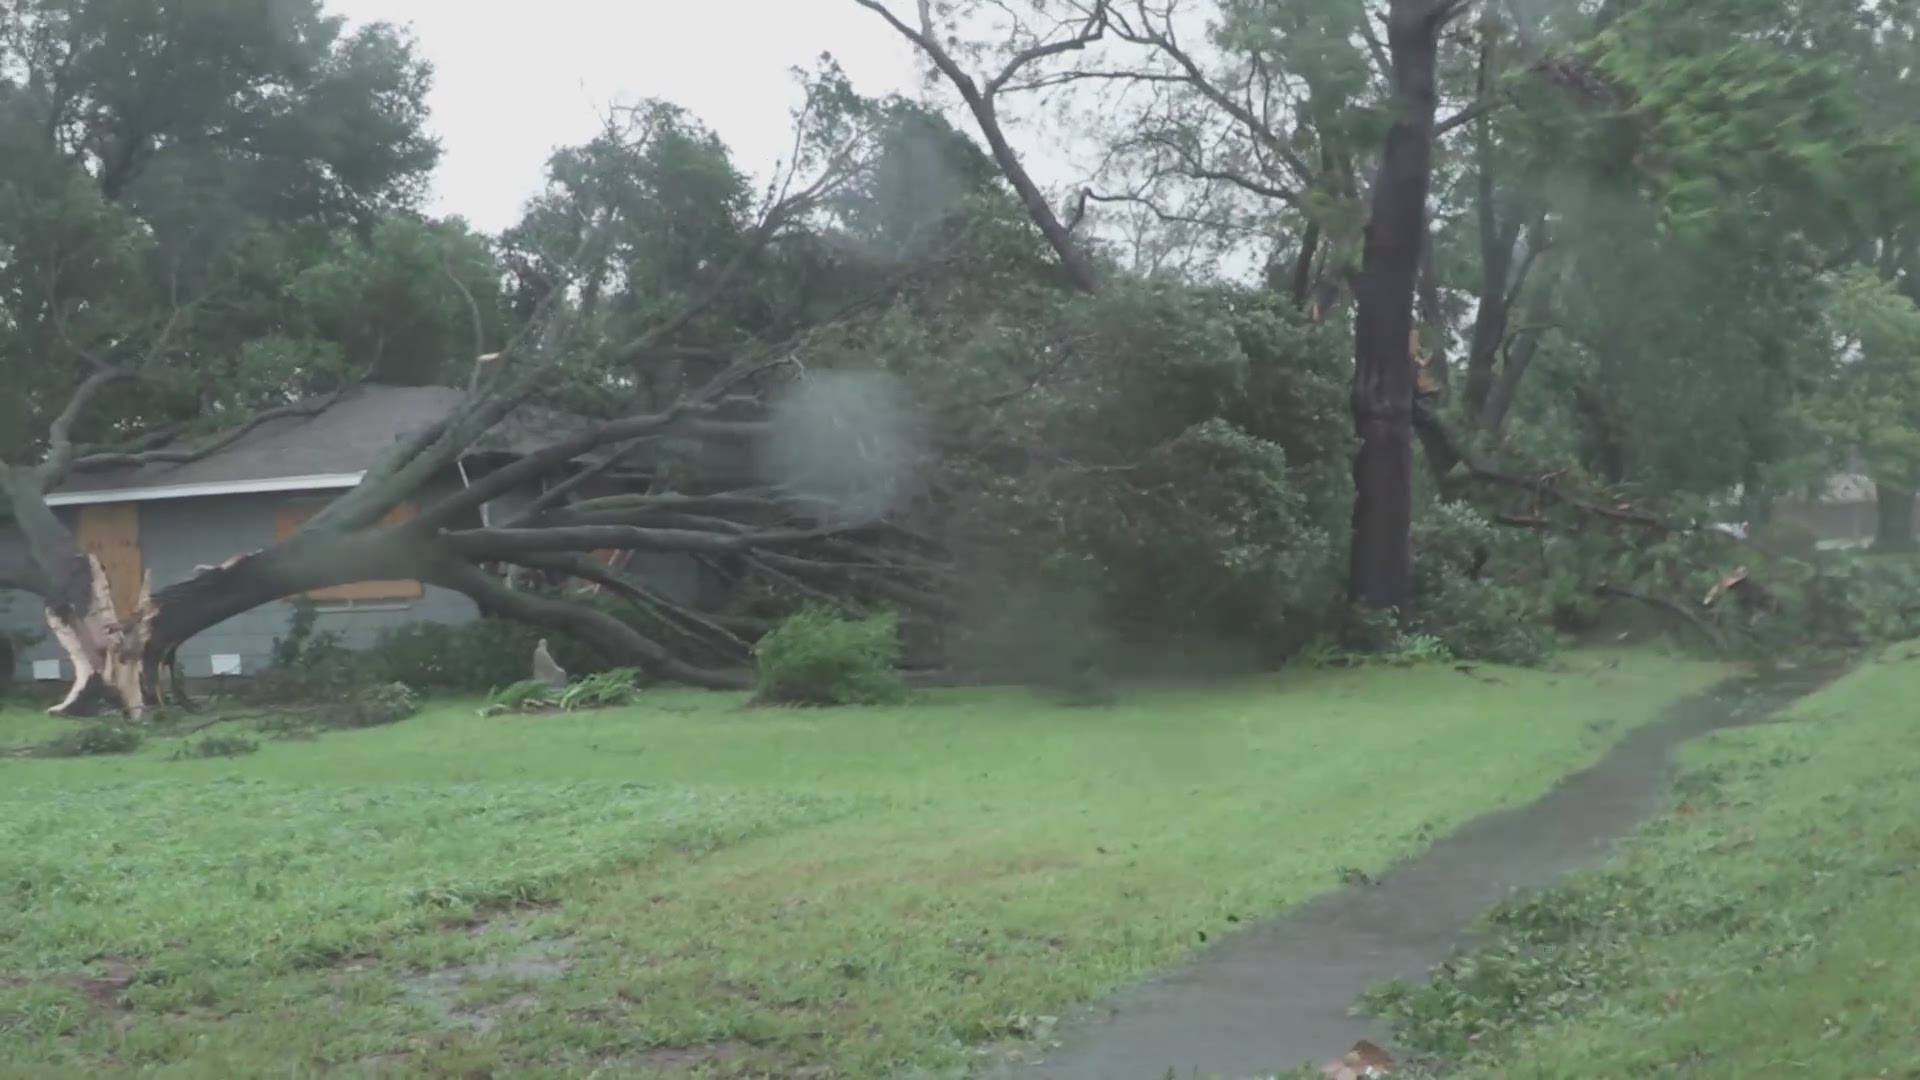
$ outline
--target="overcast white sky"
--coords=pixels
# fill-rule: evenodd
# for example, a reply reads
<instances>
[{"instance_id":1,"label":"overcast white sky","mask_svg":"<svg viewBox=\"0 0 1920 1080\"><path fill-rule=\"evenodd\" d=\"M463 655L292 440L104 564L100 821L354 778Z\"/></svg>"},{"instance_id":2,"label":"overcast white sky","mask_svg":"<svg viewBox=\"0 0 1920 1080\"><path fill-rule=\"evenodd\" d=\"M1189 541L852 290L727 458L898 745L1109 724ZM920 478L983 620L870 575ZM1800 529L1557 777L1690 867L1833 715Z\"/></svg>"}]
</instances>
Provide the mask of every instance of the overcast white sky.
<instances>
[{"instance_id":1,"label":"overcast white sky","mask_svg":"<svg viewBox=\"0 0 1920 1080\"><path fill-rule=\"evenodd\" d=\"M410 26L435 70L431 123L445 151L436 181L437 211L462 215L476 226L493 232L516 221L522 202L537 190L549 152L591 138L608 105L652 96L678 102L713 127L732 148L741 167L763 175L791 143L790 109L796 101L790 68L809 66L822 51L832 51L861 93L915 92L920 84L912 48L872 13L847 0L541 0L511 4L494 0L331 0L327 7L356 23L378 19Z\"/></svg>"}]
</instances>

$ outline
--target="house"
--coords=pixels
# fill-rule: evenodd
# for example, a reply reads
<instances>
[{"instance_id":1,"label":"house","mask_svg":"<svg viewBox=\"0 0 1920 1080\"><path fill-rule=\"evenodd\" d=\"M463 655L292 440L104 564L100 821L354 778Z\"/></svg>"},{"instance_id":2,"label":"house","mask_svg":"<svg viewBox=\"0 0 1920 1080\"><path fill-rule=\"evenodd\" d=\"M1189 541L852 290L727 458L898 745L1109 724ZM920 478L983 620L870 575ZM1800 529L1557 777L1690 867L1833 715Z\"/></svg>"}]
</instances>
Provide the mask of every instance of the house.
<instances>
[{"instance_id":1,"label":"house","mask_svg":"<svg viewBox=\"0 0 1920 1080\"><path fill-rule=\"evenodd\" d=\"M1877 488L1872 479L1858 472L1838 472L1828 476L1819 489L1795 498L1776 501L1774 508L1774 520L1799 525L1811 531L1821 548L1870 547L1876 535L1878 524Z\"/></svg>"},{"instance_id":2,"label":"house","mask_svg":"<svg viewBox=\"0 0 1920 1080\"><path fill-rule=\"evenodd\" d=\"M1873 479L1859 468L1857 460L1852 468L1831 472L1814 486L1774 500L1770 510L1773 524L1794 526L1810 534L1819 549L1867 548L1875 542L1879 524L1878 489ZM1744 492L1737 486L1714 503L1725 516L1738 515ZM1752 522L1724 523L1719 527L1745 538ZM1914 531L1920 534L1920 505L1915 506Z\"/></svg>"},{"instance_id":3,"label":"house","mask_svg":"<svg viewBox=\"0 0 1920 1080\"><path fill-rule=\"evenodd\" d=\"M456 388L363 385L350 390L318 415L265 422L230 446L197 461L77 474L47 498L85 549L99 557L119 603L135 603L144 574L151 573L155 589L182 581L237 554L258 550L288 536L329 501L356 484L393 444L452 414L465 397ZM318 608L317 631L338 633L349 647L371 646L382 631L415 622L458 623L478 618L476 607L466 596L415 581L372 581L319 590L307 596ZM297 597L238 615L186 642L176 655L183 672L193 678L257 673L269 665L274 640L286 633ZM535 410L523 410L483 439L428 489L446 492L575 430L579 422ZM40 632L38 641L15 652L15 678L58 682L72 678L71 666L46 629L37 598L0 592L0 631ZM681 602L698 603L706 586L699 563L687 556L637 554L626 568ZM539 483L481 507L471 525L499 519L538 495ZM0 533L0 545L23 543L19 536Z\"/></svg>"}]
</instances>

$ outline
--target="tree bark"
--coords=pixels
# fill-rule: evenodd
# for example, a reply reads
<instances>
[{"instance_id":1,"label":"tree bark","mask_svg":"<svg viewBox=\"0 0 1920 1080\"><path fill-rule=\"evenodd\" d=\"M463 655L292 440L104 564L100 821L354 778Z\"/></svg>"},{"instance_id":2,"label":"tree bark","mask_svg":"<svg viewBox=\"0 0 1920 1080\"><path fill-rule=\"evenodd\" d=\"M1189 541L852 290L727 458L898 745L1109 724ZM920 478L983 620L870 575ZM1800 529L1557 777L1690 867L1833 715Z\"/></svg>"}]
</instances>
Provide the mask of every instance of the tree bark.
<instances>
[{"instance_id":1,"label":"tree bark","mask_svg":"<svg viewBox=\"0 0 1920 1080\"><path fill-rule=\"evenodd\" d=\"M638 659L652 672L677 682L706 689L725 690L747 689L752 683L748 671L703 669L686 663L621 621L592 608L506 587L500 580L465 562L447 561L432 569L423 579L463 593L509 618L566 633L598 649L611 660Z\"/></svg>"},{"instance_id":2,"label":"tree bark","mask_svg":"<svg viewBox=\"0 0 1920 1080\"><path fill-rule=\"evenodd\" d=\"M1496 438L1502 432L1517 396L1520 384L1539 348L1547 329L1546 325L1553 312L1557 274L1548 272L1539 275L1531 291L1520 327L1509 335L1501 350L1502 357L1498 375L1479 415L1479 427Z\"/></svg>"},{"instance_id":3,"label":"tree bark","mask_svg":"<svg viewBox=\"0 0 1920 1080\"><path fill-rule=\"evenodd\" d=\"M1314 262L1321 244L1322 228L1318 221L1310 221L1302 235L1300 249L1296 256L1289 284L1289 292L1294 308L1301 311L1308 310L1312 297L1313 273Z\"/></svg>"},{"instance_id":4,"label":"tree bark","mask_svg":"<svg viewBox=\"0 0 1920 1080\"><path fill-rule=\"evenodd\" d=\"M1913 520L1917 494L1914 489L1883 483L1876 483L1877 526L1873 546L1875 550L1896 551L1909 551L1915 547Z\"/></svg>"},{"instance_id":5,"label":"tree bark","mask_svg":"<svg viewBox=\"0 0 1920 1080\"><path fill-rule=\"evenodd\" d=\"M1101 37L1106 25L1105 0L1095 0L1075 36L1022 50L1011 58L998 74L981 82L968 74L941 43L929 0L918 0L919 26L914 27L893 13L882 0L854 0L858 4L880 15L894 30L920 50L958 92L974 118L1001 173L1013 187L1030 218L1059 257L1063 271L1075 289L1089 295L1099 290L1099 277L1092 261L1063 224L1007 139L997 109L997 91L1026 65L1048 56L1080 49Z\"/></svg>"},{"instance_id":6,"label":"tree bark","mask_svg":"<svg viewBox=\"0 0 1920 1080\"><path fill-rule=\"evenodd\" d=\"M1511 305L1518 282L1513 281L1515 248L1520 234L1517 213L1511 222L1503 223L1495 175L1494 139L1490 125L1483 123L1475 127L1473 143L1475 166L1475 202L1482 278L1479 299L1466 366L1465 395L1468 417L1478 420L1494 387L1494 363L1507 333ZM1494 44L1490 37L1483 44L1477 72L1476 99L1489 99Z\"/></svg>"},{"instance_id":7,"label":"tree bark","mask_svg":"<svg viewBox=\"0 0 1920 1080\"><path fill-rule=\"evenodd\" d=\"M1355 486L1348 588L1350 601L1372 610L1403 609L1412 594L1411 528L1413 480L1413 423L1415 372L1409 352L1415 287L1425 240L1437 95L1437 65L1440 31L1458 6L1448 0L1392 0L1388 20L1388 41L1398 115L1390 128L1372 198L1356 295L1356 362L1351 401L1359 447L1352 467Z\"/></svg>"}]
</instances>

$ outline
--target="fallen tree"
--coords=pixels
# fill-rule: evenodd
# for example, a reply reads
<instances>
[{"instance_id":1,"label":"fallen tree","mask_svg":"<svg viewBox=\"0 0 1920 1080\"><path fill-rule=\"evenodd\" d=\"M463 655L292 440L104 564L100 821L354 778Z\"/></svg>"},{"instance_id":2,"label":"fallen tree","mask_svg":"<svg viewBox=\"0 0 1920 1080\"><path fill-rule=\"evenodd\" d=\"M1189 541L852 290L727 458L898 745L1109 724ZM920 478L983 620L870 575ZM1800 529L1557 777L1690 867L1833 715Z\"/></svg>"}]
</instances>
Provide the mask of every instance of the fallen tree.
<instances>
[{"instance_id":1,"label":"fallen tree","mask_svg":"<svg viewBox=\"0 0 1920 1080\"><path fill-rule=\"evenodd\" d=\"M154 589L150 577L137 598L117 597L100 563L47 505L46 495L63 477L107 461L119 464L188 460L228 441L224 436L193 451L169 449L75 457L58 437L44 462L0 473L31 558L6 569L0 584L41 597L49 626L73 663L75 682L55 712L79 711L108 694L136 717L162 704L174 653L189 638L244 611L312 590L370 580L411 579L461 592L484 610L567 634L622 662L643 666L667 679L708 688L745 687L749 642L591 554L624 551L747 556L749 568L764 557L772 571L850 593L868 587L896 604L941 602L913 584L931 563L925 556L892 548L873 520L838 520L837 508L764 485L715 491L656 490L662 477L639 471L625 478L633 493L531 505L506 525L481 525L480 508L500 497L557 477L562 483L591 469L582 459L608 447L655 438L751 440L765 433L778 390L807 377L782 361L738 367L660 412L633 415L586 426L446 494L432 495L427 485L525 402L538 368L493 389L476 389L455 415L409 441L282 543L228 560L189 579ZM699 667L617 617L566 598L511 587L494 569L504 566L550 571L601 583L703 632L708 644L736 654L737 667ZM417 512L394 524L388 515L401 504L417 504Z\"/></svg>"},{"instance_id":2,"label":"fallen tree","mask_svg":"<svg viewBox=\"0 0 1920 1080\"><path fill-rule=\"evenodd\" d=\"M48 334L86 370L23 463L0 464L0 491L25 551L0 563L0 586L37 596L76 677L55 713L79 712L107 700L138 717L166 702L175 653L190 638L240 613L315 590L366 581L413 580L465 594L485 613L538 625L588 644L611 660L698 687L746 686L752 635L669 598L620 566L620 552L663 552L728 562L736 579L758 577L789 593L882 598L893 606L939 610L937 552L881 521L899 500L806 492L755 470L702 471L673 464L710 447L750 450L797 424L833 428L813 441L851 455L863 417L781 411L792 396L820 383L796 358L799 337L872 306L870 296L783 333L690 347L689 327L754 286L753 274L778 245L804 242L807 222L871 173L883 114L846 104L830 70L801 112L792 157L752 219L672 287L672 302L609 331L596 307L634 266L619 245L642 233L618 233L634 195L606 184L583 183L539 223L550 227L524 276L540 285L511 342L478 358L463 396L449 414L397 443L359 481L282 540L156 587L150 578L124 596L47 499L73 478L92 472L192 463L232 447L263 425L318 416L340 397L327 395L252 412L201 438L182 437L178 424L132 423L133 435L117 445L81 445L76 431L116 431L113 391L167 376L174 329L190 322L195 303L176 300L133 357L125 331L92 348L72 335L56 302ZM567 592L515 588L519 570L588 582L646 611L681 639L667 644ZM541 438L465 484L445 485L493 432L537 410ZM590 149L615 181L648 168L647 152L610 124L610 136ZM671 154L690 139L676 112L658 109L634 121ZM484 321L469 290L453 278L471 312L477 346ZM602 409L591 419L567 405L584 400ZM503 521L493 509L528 493ZM682 455L642 455L670 444Z\"/></svg>"}]
</instances>

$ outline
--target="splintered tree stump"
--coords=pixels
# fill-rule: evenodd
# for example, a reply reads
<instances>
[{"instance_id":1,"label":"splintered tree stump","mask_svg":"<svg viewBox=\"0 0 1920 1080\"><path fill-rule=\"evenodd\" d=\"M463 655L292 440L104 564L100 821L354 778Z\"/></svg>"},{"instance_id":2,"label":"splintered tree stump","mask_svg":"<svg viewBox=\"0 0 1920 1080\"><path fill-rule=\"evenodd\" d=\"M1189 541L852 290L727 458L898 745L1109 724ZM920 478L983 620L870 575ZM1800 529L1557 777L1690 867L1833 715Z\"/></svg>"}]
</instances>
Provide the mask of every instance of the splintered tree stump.
<instances>
[{"instance_id":1,"label":"splintered tree stump","mask_svg":"<svg viewBox=\"0 0 1920 1080\"><path fill-rule=\"evenodd\" d=\"M87 715L102 698L116 697L122 711L131 718L142 719L161 704L158 688L166 683L166 671L148 671L147 647L158 610L153 601L151 571L144 576L139 601L124 620L118 616L110 583L97 556L85 555L89 580L84 609L66 614L49 605L45 620L74 667L74 680L65 698L48 711L57 716Z\"/></svg>"}]
</instances>

